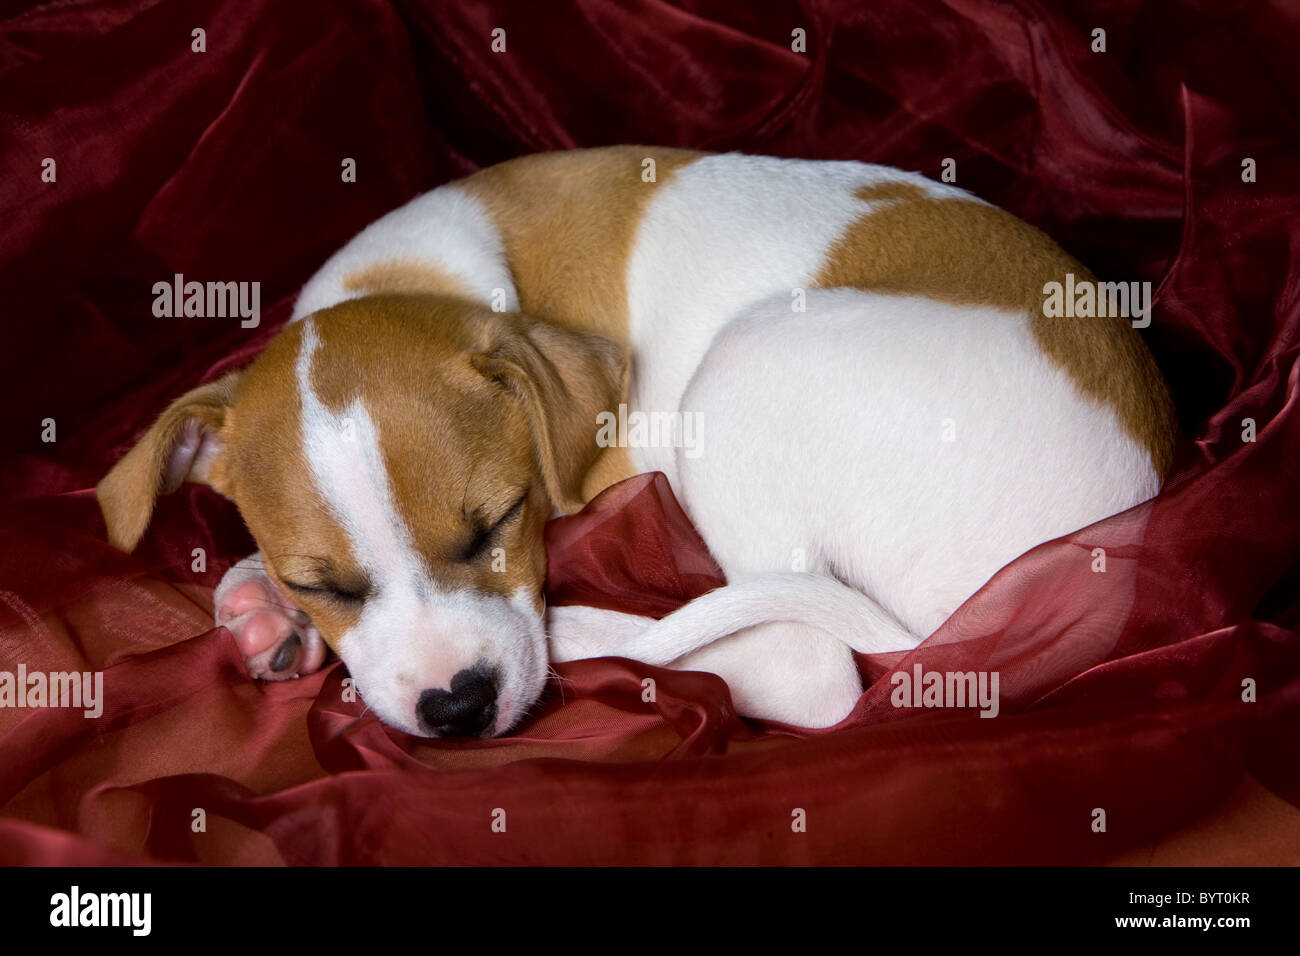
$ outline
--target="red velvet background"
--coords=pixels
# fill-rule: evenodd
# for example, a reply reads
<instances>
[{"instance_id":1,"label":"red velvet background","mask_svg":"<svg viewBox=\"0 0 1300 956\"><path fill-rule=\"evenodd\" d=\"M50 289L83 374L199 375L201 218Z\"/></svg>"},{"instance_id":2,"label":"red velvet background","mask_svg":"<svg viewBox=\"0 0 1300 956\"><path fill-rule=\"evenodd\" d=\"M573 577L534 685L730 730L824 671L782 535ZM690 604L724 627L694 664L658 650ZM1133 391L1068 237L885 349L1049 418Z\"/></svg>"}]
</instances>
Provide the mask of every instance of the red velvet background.
<instances>
[{"instance_id":1,"label":"red velvet background","mask_svg":"<svg viewBox=\"0 0 1300 956\"><path fill-rule=\"evenodd\" d=\"M816 0L461 4L455 0L91 1L12 5L0 29L1 295L0 669L104 669L107 705L99 721L65 710L0 710L0 862L170 861L327 863L502 862L1294 862L1300 859L1300 316L1296 13L1285 4L1095 2L1060 13L1026 0ZM507 739L469 742L407 739L341 699L342 666L287 685L250 682L227 632L211 629L211 588L251 543L231 505L194 485L165 500L137 555L109 549L91 488L170 397L251 357L286 318L298 285L359 227L417 193L492 162L527 152L625 141L889 163L937 177L943 157L956 159L959 184L1041 226L1103 277L1151 280L1158 290L1148 340L1172 384L1184 432L1174 478L1157 501L1038 549L1003 570L916 653L861 661L872 685L841 727L816 733L738 720L720 679L606 659L563 665L536 717ZM710 562L660 483L642 477L551 528L552 597L660 613L712 583ZM1003 715L892 708L888 668L999 671ZM152 286L173 276L262 282L263 324L152 318ZM343 157L357 160L357 183L340 182ZM807 30L807 54L791 52L792 29ZM1092 548L1107 549L1107 573L1092 572ZM1106 29L1107 52L1090 51L1092 28ZM658 679L657 701L640 699L645 675ZM191 52L193 28L207 29L207 52ZM191 832L193 808L207 811L207 833ZM493 28L506 29L507 52L490 51ZM57 182L41 182L43 158L57 160ZM807 811L807 833L791 832L793 809ZM1092 809L1106 809L1107 832L1092 832ZM56 420L57 443L39 440L45 418ZM1241 701L1245 677L1258 682L1258 701ZM206 549L206 571L191 571L192 548ZM1256 160L1258 181L1242 182L1243 158ZM507 811L507 832L491 831L494 809ZM1243 418L1256 421L1256 441L1242 442Z\"/></svg>"}]
</instances>

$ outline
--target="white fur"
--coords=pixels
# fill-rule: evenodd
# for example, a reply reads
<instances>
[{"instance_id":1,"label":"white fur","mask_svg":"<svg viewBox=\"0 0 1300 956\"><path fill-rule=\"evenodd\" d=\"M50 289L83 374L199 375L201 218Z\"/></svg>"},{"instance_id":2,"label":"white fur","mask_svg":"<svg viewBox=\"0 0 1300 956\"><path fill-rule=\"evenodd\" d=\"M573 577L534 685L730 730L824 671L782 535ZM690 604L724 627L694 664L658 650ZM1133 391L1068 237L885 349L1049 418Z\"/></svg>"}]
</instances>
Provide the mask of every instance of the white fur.
<instances>
[{"instance_id":1,"label":"white fur","mask_svg":"<svg viewBox=\"0 0 1300 956\"><path fill-rule=\"evenodd\" d=\"M678 411L682 393L717 331L748 305L773 296L783 296L788 308L795 289L809 290L833 242L857 219L885 202L863 202L852 195L861 187L897 181L912 184L933 195L970 197L961 191L894 168L851 162L822 162L727 154L705 157L680 169L659 189L645 211L628 265L629 339L641 373L633 383L629 407L651 413ZM634 453L639 471L663 471L676 488L673 450L653 447Z\"/></svg>"},{"instance_id":2,"label":"white fur","mask_svg":"<svg viewBox=\"0 0 1300 956\"><path fill-rule=\"evenodd\" d=\"M1080 395L1065 372L1040 353L1024 315L915 298L809 288L833 245L859 217L877 206L852 195L862 185L909 182L937 197L974 197L916 175L865 164L784 160L734 155L703 158L680 169L659 188L644 212L626 274L635 375L629 403L634 411L701 415L707 439L697 458L666 447L634 450L638 471L661 469L732 583L659 622L588 608L551 609L552 655L557 659L612 653L652 662L711 670L727 680L740 713L818 727L846 716L861 690L850 652L912 648L1003 565L1028 548L1146 500L1159 486L1146 452L1128 438L1112 410ZM483 595L438 595L420 568L386 492L364 407L348 409L359 424L359 449L337 443L338 418L304 400L304 425L318 482L376 576L381 596L346 641L343 654L372 706L393 724L410 725L414 692L453 671L439 656L459 652L459 667L533 626L520 609ZM488 300L494 288L508 289L508 307L517 302L500 241L482 206L453 185L433 191L373 224L329 261L303 290L294 318L346 299L341 277L371 264L413 258L437 264ZM518 662L520 709L540 690L545 661L540 651ZM807 312L792 311L793 292L805 289Z\"/></svg>"},{"instance_id":3,"label":"white fur","mask_svg":"<svg viewBox=\"0 0 1300 956\"><path fill-rule=\"evenodd\" d=\"M551 656L556 662L596 656L621 656L655 665L716 673L727 681L738 712L802 726L825 727L841 721L862 693L858 672L848 648L867 653L913 647L918 641L869 598L824 575L780 572L732 577L728 585L701 596L661 621L584 606L552 607L548 613Z\"/></svg>"},{"instance_id":4,"label":"white fur","mask_svg":"<svg viewBox=\"0 0 1300 956\"><path fill-rule=\"evenodd\" d=\"M989 309L840 289L809 293L807 314L792 314L783 298L768 300L737 317L717 336L682 398L682 406L706 419L711 440L700 458L677 457L679 499L731 582L659 622L553 608L552 639L564 629L566 656L588 650L717 672L727 679L741 712L804 725L835 723L851 710L861 689L845 679L827 686L836 656L826 643L839 644L841 666L849 666L848 648L865 653L911 647L933 631L998 569L1035 545L1130 507L1158 491L1158 480L1146 452L1124 433L1112 410L1081 397L1069 380L1037 347L1025 317ZM819 668L808 665L811 654L829 660Z\"/></svg>"},{"instance_id":5,"label":"white fur","mask_svg":"<svg viewBox=\"0 0 1300 956\"><path fill-rule=\"evenodd\" d=\"M349 274L379 263L402 261L429 264L460 282L477 299L490 306L498 289L506 311L518 310L518 298L505 257L503 242L482 202L455 185L448 185L417 197L367 227L325 263L303 287L292 312L292 321L364 293L344 290L343 283Z\"/></svg>"},{"instance_id":6,"label":"white fur","mask_svg":"<svg viewBox=\"0 0 1300 956\"><path fill-rule=\"evenodd\" d=\"M737 315L716 337L682 397L682 410L703 416L711 440L697 459L678 453L676 494L732 583L657 623L592 610L552 609L552 647L561 631L565 657L588 651L717 672L727 679L741 712L804 725L835 723L850 711L861 690L845 673L849 648L865 653L910 648L935 629L998 569L1036 544L1116 513L1154 494L1159 484L1146 452L1125 435L1112 410L1081 397L1062 371L1040 352L1024 315L843 289L811 292L805 313L795 314L780 296Z\"/></svg>"},{"instance_id":7,"label":"white fur","mask_svg":"<svg viewBox=\"0 0 1300 956\"><path fill-rule=\"evenodd\" d=\"M1035 545L1125 509L1153 495L1159 484L1147 452L1126 435L1113 410L1080 395L1068 376L1039 350L1025 315L923 299L838 289L810 292L806 314L793 314L784 300L771 299L738 316L717 336L681 401L709 423L710 442L698 459L679 456L679 498L727 575L789 569L802 553L807 571L832 575L871 596L915 635L927 636L1000 567Z\"/></svg>"}]
</instances>

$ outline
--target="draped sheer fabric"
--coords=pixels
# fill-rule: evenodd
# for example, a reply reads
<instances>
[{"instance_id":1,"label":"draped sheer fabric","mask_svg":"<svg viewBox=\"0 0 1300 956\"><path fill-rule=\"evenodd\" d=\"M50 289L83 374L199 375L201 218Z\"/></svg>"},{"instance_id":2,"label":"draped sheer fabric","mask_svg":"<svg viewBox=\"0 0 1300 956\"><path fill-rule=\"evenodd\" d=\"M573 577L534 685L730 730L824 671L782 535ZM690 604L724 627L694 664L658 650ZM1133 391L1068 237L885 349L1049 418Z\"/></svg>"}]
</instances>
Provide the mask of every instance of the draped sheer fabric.
<instances>
[{"instance_id":1,"label":"draped sheer fabric","mask_svg":"<svg viewBox=\"0 0 1300 956\"><path fill-rule=\"evenodd\" d=\"M28 5L0 24L4 231L0 246L3 463L0 467L0 670L103 670L105 703L99 720L68 709L0 709L0 861L276 863L844 863L1295 862L1300 856L1300 452L1297 102L1293 23L1279 1L1216 13L1212 4L1166 8L1125 0L1055 12L1025 1L751 3L735 0L562 5L354 0L329 5L297 1L90 3ZM950 158L959 184L1042 227L1102 277L1154 283L1153 325L1143 333L1172 384L1183 432L1171 481L1156 500L1035 549L1003 569L915 652L858 658L867 690L839 727L813 731L739 719L721 679L604 658L561 665L532 717L505 739L424 741L389 730L344 695L342 664L292 683L250 682L228 632L211 626L211 588L253 546L232 504L196 485L163 499L139 551L125 556L107 546L92 486L173 396L248 361L285 321L296 289L333 250L367 223L418 192L513 154L629 141L887 163L939 176ZM661 476L638 476L548 529L549 598L661 616L722 578ZM174 278L261 282L261 321L155 319L151 289ZM894 707L891 673L998 671L1002 712ZM507 54L492 52L493 29L504 28ZM193 809L206 810L206 832L192 830Z\"/></svg>"}]
</instances>

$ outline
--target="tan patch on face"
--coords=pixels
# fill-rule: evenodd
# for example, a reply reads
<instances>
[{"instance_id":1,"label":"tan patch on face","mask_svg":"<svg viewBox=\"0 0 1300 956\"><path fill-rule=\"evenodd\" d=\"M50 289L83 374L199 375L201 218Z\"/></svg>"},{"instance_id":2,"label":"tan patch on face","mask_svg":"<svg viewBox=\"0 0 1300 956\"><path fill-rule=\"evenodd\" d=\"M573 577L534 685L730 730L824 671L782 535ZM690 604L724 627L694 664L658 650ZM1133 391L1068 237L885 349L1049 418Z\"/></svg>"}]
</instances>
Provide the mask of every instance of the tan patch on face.
<instances>
[{"instance_id":1,"label":"tan patch on face","mask_svg":"<svg viewBox=\"0 0 1300 956\"><path fill-rule=\"evenodd\" d=\"M469 589L510 598L522 590L541 613L546 564L542 530L550 515L556 484L576 483L594 458L594 417L594 405L608 406L621 385L619 353L609 342L557 329L516 314L498 314L471 302L434 295L392 295L352 299L286 328L244 374L227 429L230 453L223 459L223 481L259 544L273 579L314 621L331 647L355 626L365 604L294 591L287 582L316 586L327 582L353 593L383 587L384 581L371 581L346 527L318 487L305 453L296 367L307 321L319 339L309 369L311 390L328 411L340 416L357 400L374 428L390 499L413 555L438 590ZM542 452L542 432L554 442ZM530 389L529 375L542 378Z\"/></svg>"},{"instance_id":2,"label":"tan patch on face","mask_svg":"<svg viewBox=\"0 0 1300 956\"><path fill-rule=\"evenodd\" d=\"M1042 351L1067 372L1081 393L1114 409L1128 434L1149 450L1155 469L1163 475L1171 463L1175 429L1172 402L1159 371L1136 330L1123 318L1050 318L1043 315L1044 284L1063 281L1071 271L1078 280L1094 280L1090 273L1040 231L996 207L961 199L934 199L912 184L890 183L864 187L854 195L865 201L889 201L887 206L863 216L833 245L815 284L825 288L845 286L906 295L920 295L957 304L986 305L1030 314L1031 328Z\"/></svg>"},{"instance_id":3,"label":"tan patch on face","mask_svg":"<svg viewBox=\"0 0 1300 956\"><path fill-rule=\"evenodd\" d=\"M475 367L487 356L535 357L542 367L586 360L598 364L605 352L589 348L580 336L540 326L526 317L493 313L471 303L438 296L380 296L351 300L312 317L319 343L312 360L311 383L317 398L337 414L359 398L376 430L392 500L422 564L440 588L468 588L509 597L523 588L541 611L545 564L542 529L551 512L551 489L540 468L538 419L525 398ZM276 550L268 539L293 539L297 550L340 556L341 573L358 572L341 528L315 498L307 502L318 514L279 517L285 495L271 494L275 504L267 507L260 491L247 519L266 550ZM281 348L265 353L266 368L250 379L250 388L269 380L293 385L300 333L289 331ZM577 456L577 464L553 463L561 475L586 469L582 450L564 441L570 397L544 407L547 429L562 447L556 454ZM266 447L249 455L245 468L276 457L305 482L313 480L299 449L290 458ZM265 419L258 430L270 430L264 444L275 448L301 442L296 433ZM299 401L281 390L262 392L256 405L296 409ZM607 404L613 391L585 398ZM574 374L585 386L600 376ZM382 374L358 374L358 370L382 370Z\"/></svg>"},{"instance_id":4,"label":"tan patch on face","mask_svg":"<svg viewBox=\"0 0 1300 956\"><path fill-rule=\"evenodd\" d=\"M296 385L294 368L301 340L301 324L292 325L278 335L241 377L225 432L227 452L221 461L223 492L235 502L263 554L267 573L288 598L308 613L328 645L337 650L337 640L357 623L362 606L315 595L304 595L289 587L288 582L311 585L335 583L351 589L366 581L344 529L330 512L315 483L304 454L300 418L301 404Z\"/></svg>"},{"instance_id":5,"label":"tan patch on face","mask_svg":"<svg viewBox=\"0 0 1300 956\"><path fill-rule=\"evenodd\" d=\"M406 294L435 293L473 300L473 296L461 280L435 265L413 259L399 259L380 263L351 272L343 278L342 286L345 291L373 295L388 293Z\"/></svg>"},{"instance_id":6,"label":"tan patch on face","mask_svg":"<svg viewBox=\"0 0 1300 956\"><path fill-rule=\"evenodd\" d=\"M312 384L323 405L338 413L359 397L376 429L393 503L425 568L440 589L471 589L507 597L524 587L540 610L545 567L542 527L550 514L546 493L538 477L533 440L520 409L471 366L469 357L490 342L489 328L501 319L478 307L445 299L379 297L349 302L316 317L320 344L313 359ZM383 375L355 376L356 368L383 369ZM484 532L496 527L475 554L471 550ZM508 521L495 523L523 499Z\"/></svg>"},{"instance_id":7,"label":"tan patch on face","mask_svg":"<svg viewBox=\"0 0 1300 956\"><path fill-rule=\"evenodd\" d=\"M520 300L521 311L568 329L601 335L627 347L627 263L645 206L677 169L707 154L694 151L655 147L621 146L526 156L487 168L466 179L460 186L484 203L502 236ZM656 182L642 181L642 163L647 157L655 160Z\"/></svg>"}]
</instances>

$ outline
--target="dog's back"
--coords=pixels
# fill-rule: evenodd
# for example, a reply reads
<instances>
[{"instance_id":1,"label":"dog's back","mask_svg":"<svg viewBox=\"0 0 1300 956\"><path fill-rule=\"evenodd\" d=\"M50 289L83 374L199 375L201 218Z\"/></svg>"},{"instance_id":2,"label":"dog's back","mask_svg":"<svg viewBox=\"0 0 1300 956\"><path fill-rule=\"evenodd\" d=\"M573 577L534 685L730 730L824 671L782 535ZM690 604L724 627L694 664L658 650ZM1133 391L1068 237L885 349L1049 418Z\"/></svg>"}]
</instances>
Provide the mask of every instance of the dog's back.
<instances>
[{"instance_id":1,"label":"dog's back","mask_svg":"<svg viewBox=\"0 0 1300 956\"><path fill-rule=\"evenodd\" d=\"M1092 274L1038 230L952 186L891 168L860 163L796 160L646 147L622 146L521 157L435 190L376 222L336 255L304 288L295 316L359 295L395 291L450 291L630 346L637 360L629 406L657 412L675 412L687 383L718 330L749 305L783 295L797 312L809 290L845 287L994 308L1028 321L1036 345L1089 401L1112 409L1125 433L1147 451L1159 476L1169 468L1174 433L1172 403L1147 349L1127 316L1049 317L1043 312L1047 284L1093 282ZM671 453L649 450L630 464L636 470L675 471Z\"/></svg>"}]
</instances>

